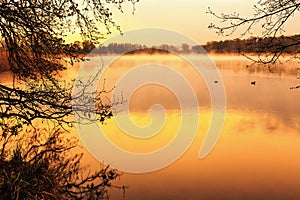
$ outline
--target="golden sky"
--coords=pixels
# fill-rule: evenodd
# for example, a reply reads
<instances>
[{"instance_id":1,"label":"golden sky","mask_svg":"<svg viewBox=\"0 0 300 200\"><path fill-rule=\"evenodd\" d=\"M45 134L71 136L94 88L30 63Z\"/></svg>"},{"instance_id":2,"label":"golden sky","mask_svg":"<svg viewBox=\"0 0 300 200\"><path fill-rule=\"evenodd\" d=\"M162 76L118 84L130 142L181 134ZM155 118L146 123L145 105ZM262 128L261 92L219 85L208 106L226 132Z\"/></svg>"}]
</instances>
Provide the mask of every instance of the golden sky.
<instances>
[{"instance_id":1,"label":"golden sky","mask_svg":"<svg viewBox=\"0 0 300 200\"><path fill-rule=\"evenodd\" d=\"M204 44L208 41L230 39L240 37L239 33L229 37L219 36L212 30L208 29L208 25L213 22L218 22L217 19L207 13L209 6L217 13L231 13L235 11L241 13L241 16L250 16L254 12L253 5L259 0L140 0L140 2L136 4L136 10L134 15L132 15L132 7L130 3L126 2L124 5L124 13L119 12L116 8L111 8L114 14L114 18L117 24L121 26L123 32L129 31L135 29L151 27L171 29L187 36L201 44ZM289 35L299 33L297 26L295 26L300 19L300 14L297 14L285 25L286 33L284 33ZM254 36L260 34L262 30L254 32ZM73 39L79 38L75 36Z\"/></svg>"}]
</instances>

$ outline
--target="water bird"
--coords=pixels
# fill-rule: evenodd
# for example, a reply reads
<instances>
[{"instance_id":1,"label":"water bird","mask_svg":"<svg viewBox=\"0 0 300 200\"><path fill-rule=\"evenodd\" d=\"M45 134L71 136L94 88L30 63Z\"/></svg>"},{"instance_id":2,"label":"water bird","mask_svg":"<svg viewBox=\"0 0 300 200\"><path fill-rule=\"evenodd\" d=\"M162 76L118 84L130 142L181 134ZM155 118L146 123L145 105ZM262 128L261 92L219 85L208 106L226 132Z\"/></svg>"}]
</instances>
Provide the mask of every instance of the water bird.
<instances>
[{"instance_id":1,"label":"water bird","mask_svg":"<svg viewBox=\"0 0 300 200\"><path fill-rule=\"evenodd\" d=\"M300 88L300 85L292 87L289 88L291 89L296 89Z\"/></svg>"}]
</instances>

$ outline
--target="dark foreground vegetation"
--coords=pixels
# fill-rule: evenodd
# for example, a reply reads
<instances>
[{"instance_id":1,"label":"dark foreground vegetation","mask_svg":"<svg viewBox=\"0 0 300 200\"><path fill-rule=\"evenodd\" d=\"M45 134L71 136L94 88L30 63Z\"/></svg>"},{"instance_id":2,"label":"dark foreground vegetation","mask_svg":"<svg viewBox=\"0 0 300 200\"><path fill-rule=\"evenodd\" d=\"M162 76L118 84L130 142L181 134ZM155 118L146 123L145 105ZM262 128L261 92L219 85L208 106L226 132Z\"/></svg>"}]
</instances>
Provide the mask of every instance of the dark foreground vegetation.
<instances>
[{"instance_id":1,"label":"dark foreground vegetation","mask_svg":"<svg viewBox=\"0 0 300 200\"><path fill-rule=\"evenodd\" d=\"M98 122L102 123L112 116L111 103L102 101L103 94L109 93L105 88L101 91L89 92L85 89L90 86L101 71L91 76L88 82L67 80L61 76L61 72L66 69L66 63L71 64L82 59L80 53L74 46L65 44L64 38L74 33L80 33L83 41L92 44L99 44L100 39L105 35L110 34L112 29L120 31L120 27L113 21L112 10L122 12L122 7L125 1L105 0L90 1L64 0L45 0L41 1L31 0L0 0L0 69L10 71L11 80L7 82L0 81L0 199L10 200L67 199L87 199L92 200L109 198L108 189L113 186L112 182L122 174L114 169L102 164L94 171L84 170L86 163L82 162L83 150L78 147L80 143L70 135L75 124ZM134 12L136 0L127 0ZM126 187L115 186L122 190ZM78 91L73 93L75 86Z\"/></svg>"}]
</instances>

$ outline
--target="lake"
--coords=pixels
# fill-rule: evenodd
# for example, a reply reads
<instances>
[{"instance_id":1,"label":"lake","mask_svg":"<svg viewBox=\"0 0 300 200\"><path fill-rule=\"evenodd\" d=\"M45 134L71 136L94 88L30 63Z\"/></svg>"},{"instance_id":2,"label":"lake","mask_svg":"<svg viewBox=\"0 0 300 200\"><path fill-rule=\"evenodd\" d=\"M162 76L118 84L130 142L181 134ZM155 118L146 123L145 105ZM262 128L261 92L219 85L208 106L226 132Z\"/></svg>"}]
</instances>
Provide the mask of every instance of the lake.
<instances>
[{"instance_id":1,"label":"lake","mask_svg":"<svg viewBox=\"0 0 300 200\"><path fill-rule=\"evenodd\" d=\"M141 199L145 200L160 199L166 200L189 199L300 199L300 167L300 89L289 89L300 84L300 73L297 63L292 61L278 65L273 68L258 66L246 67L251 63L243 56L212 56L211 60L219 70L222 80L216 80L211 77L207 78L211 85L224 83L226 98L226 118L220 137L214 148L206 157L199 159L199 151L211 123L212 113L210 95L205 81L187 60L199 62L201 67L207 57L191 55L185 56L188 60L172 55L155 55L151 56L139 55L137 56L123 56L114 61L103 73L102 77L105 78L105 87L102 79L97 88L112 88L117 85L117 92L115 98L130 97L124 105L128 106L131 118L141 131L134 137L124 133L123 129L118 127L114 119L107 120L105 125L99 124L106 137L114 144L127 152L136 153L154 152L161 149L176 137L177 131L180 127L180 121L183 116L187 116L192 120L199 116L198 126L195 137L190 146L175 162L158 170L145 173L125 173L113 184L129 186L124 199ZM147 66L152 70L144 74L140 73L124 84L116 85L118 81L138 66L142 67ZM112 57L103 57L103 63L94 57L84 63L86 67L83 72L88 75L94 72L93 66L105 63ZM187 79L189 83L189 89L179 82L167 68L171 68ZM87 164L87 169L95 169L98 165L98 160L87 154L84 159ZM156 77L152 80L163 80L172 86L165 86L154 81L149 84L142 84L137 89L135 84L148 80L149 77ZM122 191L115 189L109 190L111 199L123 199ZM64 73L71 78L77 77L79 66L74 66ZM192 98L187 92L191 88L198 102L198 107L194 106ZM95 141L91 138L85 142L102 145L102 141ZM131 166L134 162L124 159L122 165ZM120 110L115 113L120 119L125 114ZM149 111L150 107L155 104L161 105L152 109L150 118ZM192 128L186 127L186 135L195 130ZM147 125L155 123L152 128L148 130ZM149 136L152 130L158 130L158 132ZM161 160L169 159L166 154ZM95 147L93 154L99 153ZM172 90L176 86L176 94ZM141 160L140 165L146 165ZM158 124L163 126L157 129ZM185 105L183 112L181 106ZM178 95L183 98L178 100ZM113 152L108 152L113 157ZM162 105L165 111L161 111ZM91 129L90 132L98 132Z\"/></svg>"},{"instance_id":2,"label":"lake","mask_svg":"<svg viewBox=\"0 0 300 200\"><path fill-rule=\"evenodd\" d=\"M179 71L190 83L199 103L199 112L192 107L185 112L186 115L195 116L199 114L200 118L196 136L192 144L180 158L170 165L162 169L146 173L125 173L115 184L125 185L129 186L125 199L215 199L299 199L300 193L298 186L300 182L300 107L299 103L300 95L300 89L289 89L300 84L298 67L296 62L289 62L270 68L259 66L246 67L251 63L243 56L211 56L213 61L219 70L223 80L226 93L227 107L225 123L218 142L209 155L202 159L198 158L199 151L210 124L211 110L210 96L204 81L195 71L193 67L183 59L175 56L165 55L163 56L124 56L113 62L103 74L106 79L106 87L115 85L122 76L138 66L143 66L149 63L161 68L155 64L161 64ZM134 90L128 101L131 117L136 125L144 127L154 121L163 120L160 113L152 112L151 119L149 113L150 105L159 104L165 108L165 124L157 134L147 139L136 138L124 133L113 120L108 120L106 125L101 125L107 137L116 145L129 152L142 153L151 152L161 148L174 138L179 127L181 115L180 110L180 103L170 89L159 84L150 83ZM134 79L142 80L149 76L157 76L172 81L172 76L167 73L159 73L160 69L152 74L141 74ZM113 188L110 192L112 199L122 199L122 192ZM182 100L189 105L189 99L185 88L178 82L179 93L188 97ZM120 86L123 93L130 92L130 88L135 87L129 82ZM204 58L200 56L191 56L187 59L198 61ZM125 165L132 165L131 161L125 161ZM89 163L97 162L90 157ZM140 130L141 138L144 133ZM90 64L94 66L93 59ZM132 84L137 82L132 80Z\"/></svg>"}]
</instances>

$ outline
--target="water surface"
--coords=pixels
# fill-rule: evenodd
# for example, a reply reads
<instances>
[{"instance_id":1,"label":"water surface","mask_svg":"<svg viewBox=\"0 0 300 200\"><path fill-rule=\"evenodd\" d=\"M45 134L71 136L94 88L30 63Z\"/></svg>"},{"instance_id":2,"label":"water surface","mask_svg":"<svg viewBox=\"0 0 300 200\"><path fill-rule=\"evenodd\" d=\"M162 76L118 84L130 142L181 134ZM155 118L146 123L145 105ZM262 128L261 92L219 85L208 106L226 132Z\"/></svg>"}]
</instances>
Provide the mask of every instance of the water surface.
<instances>
[{"instance_id":1,"label":"water surface","mask_svg":"<svg viewBox=\"0 0 300 200\"><path fill-rule=\"evenodd\" d=\"M178 71L188 80L199 102L199 111L192 106L183 114L193 117L200 117L199 126L196 137L189 149L173 164L155 172L139 174L124 173L120 181L116 181L115 185L129 185L125 199L162 199L166 200L183 199L299 199L300 167L300 89L289 89L294 86L300 85L298 64L291 62L285 63L274 68L269 68L258 66L246 67L250 62L241 56L213 56L212 58L221 73L227 95L227 110L225 123L220 139L211 153L203 159L198 158L199 151L210 124L211 110L210 96L204 81L186 60L173 56L154 56L124 56L113 63L103 74L106 79L105 88L112 88L122 76L135 67L151 63L159 63ZM128 151L137 153L154 151L163 147L174 138L180 125L181 113L180 103L173 92L158 84L148 84L136 90L128 101L132 119L138 125L143 127L152 123L149 113L150 105L159 104L165 108L165 124L159 133L148 139L139 139L128 136L118 128L113 119L107 121L106 125L101 125L107 137L115 144ZM89 169L98 167L98 161L90 155L86 155L85 161ZM141 75L135 79L142 79L146 76L159 76L173 82L172 75L155 73ZM76 77L79 66L73 66L63 75L71 78ZM116 189L110 190L111 199L122 199L122 192ZM153 112L152 117L159 120L164 120L160 113ZM0 74L1 83L7 81L7 75ZM178 84L181 94L186 95L186 89ZM191 56L191 59L201 62L201 56ZM128 92L129 83L121 88L124 93ZM190 101L188 94L184 100L188 105ZM99 81L99 88L103 87L103 81ZM95 63L91 62L91 73ZM86 74L90 73L87 68Z\"/></svg>"},{"instance_id":2,"label":"water surface","mask_svg":"<svg viewBox=\"0 0 300 200\"><path fill-rule=\"evenodd\" d=\"M300 193L298 186L300 182L300 107L299 103L300 95L300 90L293 90L289 88L300 84L299 76L296 63L289 62L271 69L258 66L246 67L249 62L242 56L215 56L213 59L221 73L225 86L227 98L227 115L221 137L212 152L204 159L198 159L199 149L209 126L211 114L209 93L203 80L186 61L170 56L128 56L120 59L111 65L105 73L107 78L107 84L111 85L125 73L134 67L147 63L161 63L180 71L190 82L199 102L200 113L195 111L191 108L187 114L191 116L200 116L199 127L196 138L191 146L180 159L171 165L158 171L142 174L135 174L125 173L117 184L129 185L125 199L219 199L300 199ZM129 101L130 110L135 123L141 126L151 123L149 115L149 108L154 104L162 104L166 110L166 124L159 134L147 140L140 140L127 136L116 125L112 119L103 127L107 136L118 146L132 152L145 152L154 151L164 146L176 135L180 122L180 107L175 95L166 88L155 84L150 84L142 87L135 91ZM122 199L122 193L116 190L111 192L111 199ZM162 76L172 81L168 74L153 74L157 76ZM202 59L195 55L192 59ZM185 94L185 88L180 91ZM160 118L159 114L152 116ZM138 79L148 75L141 75ZM126 92L126 85L122 90ZM183 100L189 102L189 98Z\"/></svg>"}]
</instances>

